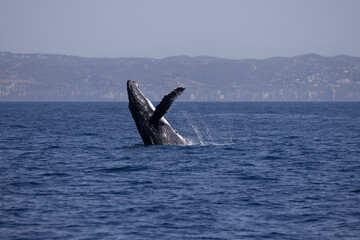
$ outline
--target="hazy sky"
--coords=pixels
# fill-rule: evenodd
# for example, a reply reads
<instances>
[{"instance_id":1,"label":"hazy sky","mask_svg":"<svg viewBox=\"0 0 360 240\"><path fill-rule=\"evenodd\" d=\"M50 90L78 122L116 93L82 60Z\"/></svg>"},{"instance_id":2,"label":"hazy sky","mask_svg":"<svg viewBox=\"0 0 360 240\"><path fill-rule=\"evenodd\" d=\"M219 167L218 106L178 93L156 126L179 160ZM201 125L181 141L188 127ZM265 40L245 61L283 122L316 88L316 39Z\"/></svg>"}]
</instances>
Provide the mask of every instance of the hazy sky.
<instances>
[{"instance_id":1,"label":"hazy sky","mask_svg":"<svg viewBox=\"0 0 360 240\"><path fill-rule=\"evenodd\" d=\"M277 56L291 56L309 53L315 53L327 56L345 54L360 57L360 0L21 0L0 0L0 50L18 53L55 53L94 57L147 57L160 58L176 55L205 55L237 59L246 58L263 58Z\"/></svg>"}]
</instances>

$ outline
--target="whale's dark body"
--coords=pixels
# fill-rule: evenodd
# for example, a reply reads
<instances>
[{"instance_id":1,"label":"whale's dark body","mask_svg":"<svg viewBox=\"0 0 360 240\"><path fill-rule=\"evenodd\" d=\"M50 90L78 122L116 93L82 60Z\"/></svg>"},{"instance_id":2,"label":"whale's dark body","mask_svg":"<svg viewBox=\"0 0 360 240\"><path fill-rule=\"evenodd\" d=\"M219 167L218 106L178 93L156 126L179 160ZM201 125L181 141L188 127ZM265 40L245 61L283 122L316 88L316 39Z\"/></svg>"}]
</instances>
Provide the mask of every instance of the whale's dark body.
<instances>
[{"instance_id":1,"label":"whale's dark body","mask_svg":"<svg viewBox=\"0 0 360 240\"><path fill-rule=\"evenodd\" d=\"M127 83L127 87L129 102L129 108L137 127L139 133L145 145L186 145L188 144L187 140L178 134L178 132L173 129L163 116L164 116L174 101L186 89L182 87L179 87L173 90L170 94L166 95L155 109L153 105L143 94L139 89L139 85L134 81L129 80Z\"/></svg>"}]
</instances>

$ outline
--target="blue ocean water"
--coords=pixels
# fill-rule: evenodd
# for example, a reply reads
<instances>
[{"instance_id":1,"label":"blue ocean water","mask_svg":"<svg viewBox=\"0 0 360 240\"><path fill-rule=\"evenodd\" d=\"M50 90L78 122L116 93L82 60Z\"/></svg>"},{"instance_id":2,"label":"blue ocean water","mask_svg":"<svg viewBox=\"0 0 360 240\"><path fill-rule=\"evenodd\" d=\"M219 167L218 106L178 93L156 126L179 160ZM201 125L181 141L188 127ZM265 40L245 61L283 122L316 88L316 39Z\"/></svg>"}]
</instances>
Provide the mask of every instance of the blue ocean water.
<instances>
[{"instance_id":1,"label":"blue ocean water","mask_svg":"<svg viewBox=\"0 0 360 240\"><path fill-rule=\"evenodd\" d=\"M193 143L188 146L144 146L138 133L126 103L0 103L0 239L359 239L360 233L360 103L176 103L166 116L171 125Z\"/></svg>"}]
</instances>

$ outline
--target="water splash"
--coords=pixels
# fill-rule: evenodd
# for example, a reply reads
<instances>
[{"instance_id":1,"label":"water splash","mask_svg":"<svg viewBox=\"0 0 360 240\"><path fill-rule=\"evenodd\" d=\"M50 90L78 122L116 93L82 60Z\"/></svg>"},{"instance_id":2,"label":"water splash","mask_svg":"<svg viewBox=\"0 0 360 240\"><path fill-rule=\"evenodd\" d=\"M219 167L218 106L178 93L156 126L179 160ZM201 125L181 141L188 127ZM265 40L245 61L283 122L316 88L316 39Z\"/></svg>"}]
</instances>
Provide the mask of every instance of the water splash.
<instances>
[{"instance_id":1,"label":"water splash","mask_svg":"<svg viewBox=\"0 0 360 240\"><path fill-rule=\"evenodd\" d=\"M202 115L198 114L193 114L191 118L187 113L188 112L183 111L183 114L188 124L191 128L192 132L196 135L192 137L194 138L188 137L189 145L199 145L203 146L214 145L228 145L233 144L231 133L227 133L230 131L229 125L226 130L227 134L224 135L223 138L228 139L224 142L220 142L224 140L222 139L217 139L213 137L213 134L211 130L211 127L209 128L207 123L204 119Z\"/></svg>"},{"instance_id":2,"label":"water splash","mask_svg":"<svg viewBox=\"0 0 360 240\"><path fill-rule=\"evenodd\" d=\"M192 129L195 133L197 137L199 142L200 142L200 145L205 145L205 143L203 139L203 137L201 133L197 127L189 117L187 113L184 110L183 113L187 121L191 127ZM190 145L197 145L193 143L195 142L190 139L189 141Z\"/></svg>"}]
</instances>

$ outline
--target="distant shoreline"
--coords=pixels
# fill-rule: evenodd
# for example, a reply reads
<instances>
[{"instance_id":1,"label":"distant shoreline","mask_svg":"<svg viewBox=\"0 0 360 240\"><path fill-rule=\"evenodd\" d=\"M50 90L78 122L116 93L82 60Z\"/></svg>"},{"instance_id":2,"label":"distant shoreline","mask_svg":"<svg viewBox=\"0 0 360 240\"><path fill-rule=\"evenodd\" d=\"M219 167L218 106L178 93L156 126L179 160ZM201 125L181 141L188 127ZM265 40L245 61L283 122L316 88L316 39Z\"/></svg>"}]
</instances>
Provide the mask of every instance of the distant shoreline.
<instances>
[{"instance_id":1,"label":"distant shoreline","mask_svg":"<svg viewBox=\"0 0 360 240\"><path fill-rule=\"evenodd\" d=\"M275 57L261 60L253 59L234 60L202 56L197 57L177 56L160 59L140 58L83 58L66 55L46 54L15 54L8 52L0 52L0 101L69 101L73 102L94 101L127 101L126 80L134 80L141 84L140 89L153 101L160 101L164 95L176 87L181 86L187 88L178 101L213 102L305 102L309 101L334 102L353 102L360 101L360 58L341 55L330 57L325 57L315 54L310 54L293 57Z\"/></svg>"}]
</instances>

